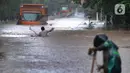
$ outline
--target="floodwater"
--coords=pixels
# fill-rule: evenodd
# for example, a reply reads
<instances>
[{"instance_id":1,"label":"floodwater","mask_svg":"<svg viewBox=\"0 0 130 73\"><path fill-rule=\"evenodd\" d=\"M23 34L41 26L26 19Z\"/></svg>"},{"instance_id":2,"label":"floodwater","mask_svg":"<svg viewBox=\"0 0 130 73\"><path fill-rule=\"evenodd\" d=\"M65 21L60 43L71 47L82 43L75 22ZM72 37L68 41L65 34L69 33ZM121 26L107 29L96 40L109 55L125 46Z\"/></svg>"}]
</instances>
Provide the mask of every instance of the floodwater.
<instances>
[{"instance_id":1,"label":"floodwater","mask_svg":"<svg viewBox=\"0 0 130 73\"><path fill-rule=\"evenodd\" d=\"M129 39L130 33L128 32L118 31L114 31L88 30L75 30L77 31L71 30L56 30L51 33L49 37L41 38L43 37L31 37L31 35L36 35L31 31L29 30L29 26L25 26L17 25L9 24L11 25L1 25L0 30L0 73L90 73L91 67L92 57L88 56L87 52L89 47L92 47L92 44L94 36L99 33L106 33L120 48L119 50L121 54L122 62L122 73L128 73L130 70L130 46L129 48L130 42L130 37ZM37 32L41 31L40 30L39 26L33 26L33 29ZM96 71L93 73L97 73Z\"/></svg>"}]
</instances>

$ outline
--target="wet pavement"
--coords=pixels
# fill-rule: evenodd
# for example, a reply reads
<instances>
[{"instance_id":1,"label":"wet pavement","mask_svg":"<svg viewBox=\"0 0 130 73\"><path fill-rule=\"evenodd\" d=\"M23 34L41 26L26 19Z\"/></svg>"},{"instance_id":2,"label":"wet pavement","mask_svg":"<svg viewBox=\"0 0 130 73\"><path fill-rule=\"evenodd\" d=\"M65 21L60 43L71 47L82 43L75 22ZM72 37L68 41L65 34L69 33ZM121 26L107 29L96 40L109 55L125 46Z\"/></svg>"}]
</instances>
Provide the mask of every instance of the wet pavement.
<instances>
[{"instance_id":1,"label":"wet pavement","mask_svg":"<svg viewBox=\"0 0 130 73\"><path fill-rule=\"evenodd\" d=\"M97 30L99 31L91 30L83 30L77 31L79 30L74 31L70 30L66 31L62 30L55 30L55 31L51 33L49 37L41 38L43 37L32 37L29 35L34 35L34 33L33 32L29 30L29 26L24 26L11 24L9 25L1 25L0 30L0 73L90 73L92 59L91 57L87 55L88 49L88 48L92 46L92 40L97 33L105 33L120 47L120 51L122 60L122 73L128 73L130 68L130 56L129 58L130 52L130 32L116 31L105 31ZM37 32L41 31L40 30L39 27L41 26L34 26L34 30Z\"/></svg>"}]
</instances>

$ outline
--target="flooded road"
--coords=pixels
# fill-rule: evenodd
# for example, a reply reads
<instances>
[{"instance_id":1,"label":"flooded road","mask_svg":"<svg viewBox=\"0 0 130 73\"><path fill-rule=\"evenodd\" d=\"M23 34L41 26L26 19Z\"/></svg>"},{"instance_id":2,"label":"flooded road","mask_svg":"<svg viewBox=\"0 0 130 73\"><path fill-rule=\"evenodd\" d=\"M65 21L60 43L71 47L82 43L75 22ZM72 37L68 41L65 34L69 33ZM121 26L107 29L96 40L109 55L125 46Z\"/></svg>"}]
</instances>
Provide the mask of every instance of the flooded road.
<instances>
[{"instance_id":1,"label":"flooded road","mask_svg":"<svg viewBox=\"0 0 130 73\"><path fill-rule=\"evenodd\" d=\"M117 46L118 44L120 48L119 52L120 50L122 61L122 73L126 73L130 71L130 46L130 34L129 32L115 31L111 32L111 31L90 31L85 30L79 31L78 30L74 31L55 30L49 37L41 38L43 37L32 37L29 35L34 35L34 33L33 32L29 30L29 26L11 25L1 25L0 30L0 73L90 73L92 59L91 57L87 55L88 49L88 48L92 46L92 40L97 33L106 33L110 38L111 39L116 42ZM34 30L37 32L41 31L40 30L39 26L34 26Z\"/></svg>"}]
</instances>

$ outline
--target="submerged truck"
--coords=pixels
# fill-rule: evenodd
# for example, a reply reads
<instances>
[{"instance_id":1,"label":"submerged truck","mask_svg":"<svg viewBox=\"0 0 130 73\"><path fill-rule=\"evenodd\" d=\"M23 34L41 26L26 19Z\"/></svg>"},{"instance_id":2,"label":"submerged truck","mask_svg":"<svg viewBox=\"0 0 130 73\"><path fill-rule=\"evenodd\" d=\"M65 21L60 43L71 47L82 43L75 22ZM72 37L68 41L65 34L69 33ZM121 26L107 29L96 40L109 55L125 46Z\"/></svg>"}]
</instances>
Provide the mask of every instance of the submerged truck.
<instances>
[{"instance_id":1,"label":"submerged truck","mask_svg":"<svg viewBox=\"0 0 130 73\"><path fill-rule=\"evenodd\" d=\"M20 12L18 16L18 20L17 24L26 25L41 25L42 24L43 25L47 23L48 18L47 11L47 7L42 4L24 4L20 6Z\"/></svg>"}]
</instances>

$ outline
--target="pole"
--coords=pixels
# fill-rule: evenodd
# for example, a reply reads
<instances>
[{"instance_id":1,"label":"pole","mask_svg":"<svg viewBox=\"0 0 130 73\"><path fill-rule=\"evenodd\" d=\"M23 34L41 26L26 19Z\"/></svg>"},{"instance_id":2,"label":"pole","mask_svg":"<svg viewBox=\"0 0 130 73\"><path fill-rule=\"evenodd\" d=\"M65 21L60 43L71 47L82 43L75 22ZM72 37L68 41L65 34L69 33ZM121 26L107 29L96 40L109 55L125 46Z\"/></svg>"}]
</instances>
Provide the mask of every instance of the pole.
<instances>
[{"instance_id":1,"label":"pole","mask_svg":"<svg viewBox=\"0 0 130 73\"><path fill-rule=\"evenodd\" d=\"M92 63L91 72L92 73L94 72L94 66L96 58L96 52L94 52L93 57Z\"/></svg>"},{"instance_id":2,"label":"pole","mask_svg":"<svg viewBox=\"0 0 130 73\"><path fill-rule=\"evenodd\" d=\"M98 16L98 12L96 12L96 21L100 20L98 19L99 17Z\"/></svg>"},{"instance_id":3,"label":"pole","mask_svg":"<svg viewBox=\"0 0 130 73\"><path fill-rule=\"evenodd\" d=\"M100 16L102 22L103 20L103 9L101 7L101 18Z\"/></svg>"},{"instance_id":4,"label":"pole","mask_svg":"<svg viewBox=\"0 0 130 73\"><path fill-rule=\"evenodd\" d=\"M89 23L90 25L90 22L91 16L88 16Z\"/></svg>"}]
</instances>

